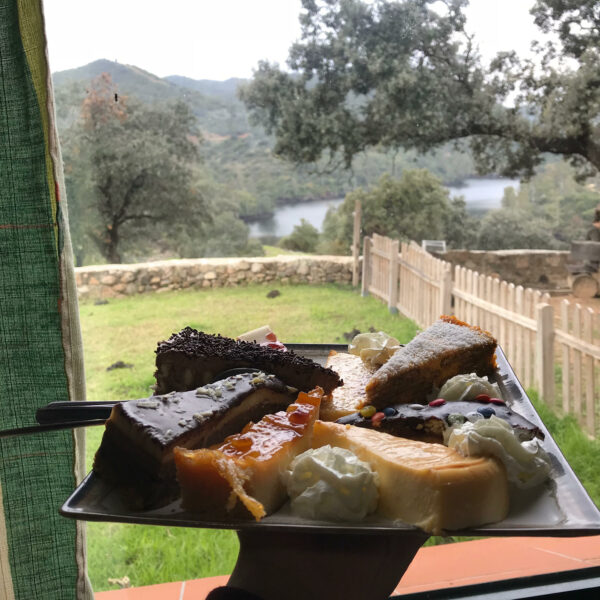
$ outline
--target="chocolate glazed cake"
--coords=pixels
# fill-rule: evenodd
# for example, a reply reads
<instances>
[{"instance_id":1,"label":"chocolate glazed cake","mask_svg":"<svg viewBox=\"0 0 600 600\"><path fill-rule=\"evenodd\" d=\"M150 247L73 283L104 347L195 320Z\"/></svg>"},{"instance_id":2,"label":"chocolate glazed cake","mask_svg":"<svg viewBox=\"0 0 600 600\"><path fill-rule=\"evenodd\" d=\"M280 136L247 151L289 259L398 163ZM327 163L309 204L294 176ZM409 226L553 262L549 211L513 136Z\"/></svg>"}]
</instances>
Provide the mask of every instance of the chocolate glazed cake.
<instances>
[{"instance_id":1,"label":"chocolate glazed cake","mask_svg":"<svg viewBox=\"0 0 600 600\"><path fill-rule=\"evenodd\" d=\"M386 433L401 437L423 441L442 442L444 430L454 425L459 425L468 420L487 418L493 415L506 421L513 427L520 441L530 440L536 437L543 439L544 435L539 428L519 414L514 412L500 400L495 403L488 403L473 401L442 402L436 401L429 405L413 404L408 405L400 404L384 408L384 417L365 417L360 412L337 419L337 423L376 429Z\"/></svg>"},{"instance_id":2,"label":"chocolate glazed cake","mask_svg":"<svg viewBox=\"0 0 600 600\"><path fill-rule=\"evenodd\" d=\"M286 385L274 376L257 372L236 375L186 392L177 392L119 403L115 405L108 420L101 444L96 454L93 468L102 478L124 487L130 506L137 508L148 508L169 500L178 494L173 453L175 446L190 449L203 448L223 441L225 437L241 430L248 422L260 420L264 415L284 409L297 398L297 390Z\"/></svg>"},{"instance_id":3,"label":"chocolate glazed cake","mask_svg":"<svg viewBox=\"0 0 600 600\"><path fill-rule=\"evenodd\" d=\"M297 388L302 391L308 391L318 386L327 394L343 382L335 372L293 352L274 349L254 343L236 340L218 335L209 335L186 326L181 332L174 334L166 341L159 342L156 352L155 390L159 395L173 390L180 391L192 389L212 381L216 374L229 369L246 367L259 369L274 374L287 384Z\"/></svg>"}]
</instances>

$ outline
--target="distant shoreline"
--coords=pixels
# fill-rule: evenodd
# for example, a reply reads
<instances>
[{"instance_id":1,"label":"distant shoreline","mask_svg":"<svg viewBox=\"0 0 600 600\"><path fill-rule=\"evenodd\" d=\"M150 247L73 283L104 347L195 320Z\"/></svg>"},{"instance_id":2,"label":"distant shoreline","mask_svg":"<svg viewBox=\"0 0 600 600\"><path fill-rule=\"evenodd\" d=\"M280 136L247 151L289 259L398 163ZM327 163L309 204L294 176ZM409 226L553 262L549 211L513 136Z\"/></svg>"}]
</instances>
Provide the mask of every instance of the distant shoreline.
<instances>
[{"instance_id":1,"label":"distant shoreline","mask_svg":"<svg viewBox=\"0 0 600 600\"><path fill-rule=\"evenodd\" d=\"M265 212L249 215L240 215L239 218L247 224L265 221L272 219L277 209L286 206L291 206L299 204L307 204L315 202L330 200L343 199L346 195L342 193L340 194L328 194L320 197L296 198L277 198L273 211L263 211Z\"/></svg>"},{"instance_id":2,"label":"distant shoreline","mask_svg":"<svg viewBox=\"0 0 600 600\"><path fill-rule=\"evenodd\" d=\"M278 209L283 207L337 199L344 199L348 192L342 192L327 194L317 197L280 197L276 201L272 211L265 211L260 213L248 215L240 215L239 218L247 224L265 222L273 218ZM471 175L449 182L443 182L443 186L455 193L460 190L469 188L469 181L503 180L508 178L498 175ZM475 207L470 210L475 213L485 212L487 210L480 207Z\"/></svg>"}]
</instances>

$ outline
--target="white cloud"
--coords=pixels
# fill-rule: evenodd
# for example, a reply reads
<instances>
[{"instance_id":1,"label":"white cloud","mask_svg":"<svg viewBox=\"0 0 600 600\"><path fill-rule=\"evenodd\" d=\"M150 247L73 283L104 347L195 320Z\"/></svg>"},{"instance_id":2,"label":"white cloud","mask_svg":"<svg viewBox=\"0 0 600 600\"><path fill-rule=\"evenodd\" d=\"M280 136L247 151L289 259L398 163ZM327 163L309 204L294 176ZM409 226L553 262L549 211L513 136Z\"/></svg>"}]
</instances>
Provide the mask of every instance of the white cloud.
<instances>
[{"instance_id":1,"label":"white cloud","mask_svg":"<svg viewBox=\"0 0 600 600\"><path fill-rule=\"evenodd\" d=\"M515 50L519 56L529 55L531 42L540 35L539 29L534 25L533 16L528 13L535 0L472 0L465 12L467 19L467 30L474 35L483 59L488 62L497 52Z\"/></svg>"},{"instance_id":2,"label":"white cloud","mask_svg":"<svg viewBox=\"0 0 600 600\"><path fill-rule=\"evenodd\" d=\"M102 58L138 66L160 76L178 74L193 78L222 80L231 77L250 77L259 60L264 59L284 65L289 47L301 35L298 17L301 5L299 0L125 0L44 0L51 70L56 71L77 67ZM534 0L473 0L467 10L469 29L475 32L483 58L488 59L500 50L515 49L521 54L525 54L536 31L528 11Z\"/></svg>"},{"instance_id":3,"label":"white cloud","mask_svg":"<svg viewBox=\"0 0 600 600\"><path fill-rule=\"evenodd\" d=\"M45 0L46 25L51 69L57 71L81 66L99 58L104 58L138 66L160 76L179 74L194 78L223 79L230 77L250 77L259 60L266 59L284 63L290 44L301 34L298 19L301 0L170 0L166 1L148 0Z\"/></svg>"}]
</instances>

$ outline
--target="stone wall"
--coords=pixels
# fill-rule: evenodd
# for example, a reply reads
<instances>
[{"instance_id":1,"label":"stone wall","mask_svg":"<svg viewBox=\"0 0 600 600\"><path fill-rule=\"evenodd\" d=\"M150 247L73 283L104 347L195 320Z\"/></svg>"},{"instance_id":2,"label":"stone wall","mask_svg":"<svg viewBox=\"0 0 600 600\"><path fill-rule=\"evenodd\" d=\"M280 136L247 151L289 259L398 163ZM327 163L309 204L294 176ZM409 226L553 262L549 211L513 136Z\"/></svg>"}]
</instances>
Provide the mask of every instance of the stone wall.
<instances>
[{"instance_id":1,"label":"stone wall","mask_svg":"<svg viewBox=\"0 0 600 600\"><path fill-rule=\"evenodd\" d=\"M126 296L148 292L160 292L190 288L198 289L241 285L255 283L302 283L306 284L339 283L352 283L352 258L337 256L291 256L264 258L233 258L189 259L133 264L79 267L75 269L78 292L81 299L100 299Z\"/></svg>"},{"instance_id":2,"label":"stone wall","mask_svg":"<svg viewBox=\"0 0 600 600\"><path fill-rule=\"evenodd\" d=\"M198 289L260 283L294 283L319 284L331 282L349 284L352 280L352 258L337 256L290 256L279 257L187 259L134 264L79 267L74 270L80 299L99 299L126 296L141 293L193 288ZM569 253L565 251L527 250L479 251L453 250L436 256L449 262L523 286L547 290L563 290L568 287L566 263Z\"/></svg>"},{"instance_id":3,"label":"stone wall","mask_svg":"<svg viewBox=\"0 0 600 600\"><path fill-rule=\"evenodd\" d=\"M501 279L515 284L538 289L551 290L561 290L568 287L567 278L568 273L566 266L569 251L531 250L477 251L457 250L452 250L445 253L435 254L440 258L447 261L487 275L497 276Z\"/></svg>"}]
</instances>

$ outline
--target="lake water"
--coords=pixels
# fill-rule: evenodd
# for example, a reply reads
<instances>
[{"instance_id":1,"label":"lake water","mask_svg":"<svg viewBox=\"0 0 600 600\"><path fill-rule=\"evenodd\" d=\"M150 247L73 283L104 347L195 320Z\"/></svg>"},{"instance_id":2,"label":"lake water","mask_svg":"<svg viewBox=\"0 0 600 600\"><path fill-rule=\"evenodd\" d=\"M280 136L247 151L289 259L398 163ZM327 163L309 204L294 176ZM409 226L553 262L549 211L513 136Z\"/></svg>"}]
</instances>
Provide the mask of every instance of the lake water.
<instances>
[{"instance_id":1,"label":"lake water","mask_svg":"<svg viewBox=\"0 0 600 600\"><path fill-rule=\"evenodd\" d=\"M327 211L329 207L337 207L343 202L343 198L285 205L276 208L274 214L270 219L250 224L250 237L271 236L279 237L289 235L293 230L295 226L300 224L302 217L320 231ZM465 185L460 187L448 187L452 196L462 195L465 199L468 211L475 214L481 214L489 210L500 207L505 188L511 186L518 190L519 181L505 178L473 178L465 180Z\"/></svg>"}]
</instances>

